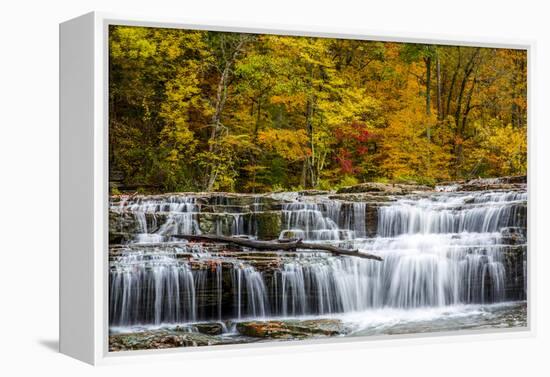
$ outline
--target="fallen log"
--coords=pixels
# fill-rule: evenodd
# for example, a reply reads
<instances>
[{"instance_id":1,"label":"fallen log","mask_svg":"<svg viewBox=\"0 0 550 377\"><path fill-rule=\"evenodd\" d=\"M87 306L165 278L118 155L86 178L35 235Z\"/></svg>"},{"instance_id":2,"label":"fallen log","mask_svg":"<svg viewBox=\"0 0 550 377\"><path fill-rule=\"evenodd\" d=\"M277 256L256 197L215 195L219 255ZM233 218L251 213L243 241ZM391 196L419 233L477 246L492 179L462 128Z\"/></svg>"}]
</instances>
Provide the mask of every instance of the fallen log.
<instances>
[{"instance_id":1,"label":"fallen log","mask_svg":"<svg viewBox=\"0 0 550 377\"><path fill-rule=\"evenodd\" d=\"M351 256L382 261L383 259L379 256L366 253L362 253L357 250L342 249L331 245L323 244L301 242L303 240L298 240L294 242L262 241L246 239L242 238L213 235L171 235L175 238L185 239L189 241L215 242L228 243L240 246L252 248L260 250L285 250L298 251L296 249L325 251L337 255Z\"/></svg>"}]
</instances>

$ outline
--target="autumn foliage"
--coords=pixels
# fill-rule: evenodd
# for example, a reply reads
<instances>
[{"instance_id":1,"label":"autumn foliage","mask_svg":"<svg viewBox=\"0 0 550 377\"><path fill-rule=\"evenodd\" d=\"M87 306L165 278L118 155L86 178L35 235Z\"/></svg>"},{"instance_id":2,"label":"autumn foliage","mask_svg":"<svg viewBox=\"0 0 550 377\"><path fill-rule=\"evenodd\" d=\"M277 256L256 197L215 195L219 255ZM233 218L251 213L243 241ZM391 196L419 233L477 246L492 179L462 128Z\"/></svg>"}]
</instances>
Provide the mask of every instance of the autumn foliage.
<instances>
[{"instance_id":1,"label":"autumn foliage","mask_svg":"<svg viewBox=\"0 0 550 377\"><path fill-rule=\"evenodd\" d=\"M201 190L255 192L312 188L331 189L339 186L369 181L417 182L430 184L448 179L525 174L527 163L526 51L521 50L376 42L355 40L229 33L120 26L111 26L110 32L109 75L109 158L112 188L124 190L164 191L196 191Z\"/></svg>"}]
</instances>

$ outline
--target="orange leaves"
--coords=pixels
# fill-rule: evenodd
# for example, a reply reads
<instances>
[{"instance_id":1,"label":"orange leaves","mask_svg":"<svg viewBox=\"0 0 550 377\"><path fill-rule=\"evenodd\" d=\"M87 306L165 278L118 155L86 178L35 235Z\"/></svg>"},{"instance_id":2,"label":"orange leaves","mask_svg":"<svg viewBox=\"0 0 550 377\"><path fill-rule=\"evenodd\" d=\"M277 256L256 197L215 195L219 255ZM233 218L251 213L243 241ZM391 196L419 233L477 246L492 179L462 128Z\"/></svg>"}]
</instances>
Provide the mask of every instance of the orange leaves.
<instances>
[{"instance_id":1,"label":"orange leaves","mask_svg":"<svg viewBox=\"0 0 550 377\"><path fill-rule=\"evenodd\" d=\"M270 100L272 104L277 105L285 105L288 109L295 108L303 108L306 103L306 96L302 93L289 93L287 94L280 94L271 96Z\"/></svg>"}]
</instances>

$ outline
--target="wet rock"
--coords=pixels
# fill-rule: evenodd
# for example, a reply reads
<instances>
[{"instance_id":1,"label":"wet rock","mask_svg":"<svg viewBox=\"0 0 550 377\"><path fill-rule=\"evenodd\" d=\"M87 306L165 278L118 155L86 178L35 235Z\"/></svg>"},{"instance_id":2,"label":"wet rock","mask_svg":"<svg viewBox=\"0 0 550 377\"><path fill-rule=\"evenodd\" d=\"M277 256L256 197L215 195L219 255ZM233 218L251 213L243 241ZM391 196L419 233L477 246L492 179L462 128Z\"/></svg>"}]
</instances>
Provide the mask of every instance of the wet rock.
<instances>
[{"instance_id":1,"label":"wet rock","mask_svg":"<svg viewBox=\"0 0 550 377\"><path fill-rule=\"evenodd\" d=\"M210 213L202 213L198 214L198 217L199 227L202 233L204 233L208 234L213 232L215 228L215 215Z\"/></svg>"},{"instance_id":2,"label":"wet rock","mask_svg":"<svg viewBox=\"0 0 550 377\"><path fill-rule=\"evenodd\" d=\"M301 230L295 230L289 229L291 230L283 230L280 234L279 239L284 241L293 242L297 241L299 239L304 237L304 232Z\"/></svg>"},{"instance_id":3,"label":"wet rock","mask_svg":"<svg viewBox=\"0 0 550 377\"><path fill-rule=\"evenodd\" d=\"M230 235L237 231L239 226L243 226L250 222L250 213L237 214L235 213L203 213L201 212L196 215L201 232L205 234L213 234ZM243 229L239 230L243 232Z\"/></svg>"},{"instance_id":4,"label":"wet rock","mask_svg":"<svg viewBox=\"0 0 550 377\"><path fill-rule=\"evenodd\" d=\"M522 227L508 227L501 230L502 239L502 243L508 245L517 245L524 244L528 241L526 239L527 229Z\"/></svg>"},{"instance_id":5,"label":"wet rock","mask_svg":"<svg viewBox=\"0 0 550 377\"><path fill-rule=\"evenodd\" d=\"M253 322L245 322L237 324L237 331L241 334L246 336L262 338L287 339L307 337L301 333L291 332L290 329L286 328L282 321L271 321L265 322L255 321Z\"/></svg>"},{"instance_id":6,"label":"wet rock","mask_svg":"<svg viewBox=\"0 0 550 377\"><path fill-rule=\"evenodd\" d=\"M197 329L199 333L210 335L221 335L223 331L223 325L220 323L200 323L192 325Z\"/></svg>"},{"instance_id":7,"label":"wet rock","mask_svg":"<svg viewBox=\"0 0 550 377\"><path fill-rule=\"evenodd\" d=\"M527 182L527 176L508 176L510 177L488 178L481 178L448 182L440 182L436 188L436 191L473 191L496 190L525 190Z\"/></svg>"},{"instance_id":8,"label":"wet rock","mask_svg":"<svg viewBox=\"0 0 550 377\"><path fill-rule=\"evenodd\" d=\"M342 322L336 319L317 319L313 320L290 320L256 321L242 322L237 324L237 330L240 334L251 337L278 339L300 339L318 336L333 336L345 334L346 330Z\"/></svg>"},{"instance_id":9,"label":"wet rock","mask_svg":"<svg viewBox=\"0 0 550 377\"><path fill-rule=\"evenodd\" d=\"M152 349L161 349L181 347L214 345L224 343L220 338L209 335L197 333L183 333L176 331L163 330L159 331L148 331L133 333L109 335L109 351L116 351Z\"/></svg>"},{"instance_id":10,"label":"wet rock","mask_svg":"<svg viewBox=\"0 0 550 377\"><path fill-rule=\"evenodd\" d=\"M341 320L333 319L316 319L314 320L289 320L284 322L288 328L294 331L298 331L315 335L333 336L340 335L346 333L346 330Z\"/></svg>"},{"instance_id":11,"label":"wet rock","mask_svg":"<svg viewBox=\"0 0 550 377\"><path fill-rule=\"evenodd\" d=\"M261 240L270 240L278 238L282 228L282 212L279 210L272 210L268 211L262 211L238 213L222 213L200 212L196 216L202 234L215 234L228 236L246 233L254 235Z\"/></svg>"},{"instance_id":12,"label":"wet rock","mask_svg":"<svg viewBox=\"0 0 550 377\"><path fill-rule=\"evenodd\" d=\"M489 183L510 184L527 184L527 178L526 174L521 176L509 176L494 178L483 178L473 179L466 182L473 184L479 184L481 185Z\"/></svg>"},{"instance_id":13,"label":"wet rock","mask_svg":"<svg viewBox=\"0 0 550 377\"><path fill-rule=\"evenodd\" d=\"M253 220L256 226L256 231L258 239L263 240L268 240L277 239L282 229L282 213L278 211L267 211L265 212L257 212L252 215Z\"/></svg>"},{"instance_id":14,"label":"wet rock","mask_svg":"<svg viewBox=\"0 0 550 377\"><path fill-rule=\"evenodd\" d=\"M524 300L526 299L527 277L527 248L526 243L522 245L514 245L506 246L503 251L504 259L505 281L504 293L507 300L513 301Z\"/></svg>"},{"instance_id":15,"label":"wet rock","mask_svg":"<svg viewBox=\"0 0 550 377\"><path fill-rule=\"evenodd\" d=\"M366 209L365 223L366 227L366 233L368 237L373 237L377 235L378 229L378 217L379 205L371 204L367 204Z\"/></svg>"},{"instance_id":16,"label":"wet rock","mask_svg":"<svg viewBox=\"0 0 550 377\"><path fill-rule=\"evenodd\" d=\"M200 210L201 212L208 213L208 212L213 213L245 213L249 211L249 206L226 205L203 205Z\"/></svg>"},{"instance_id":17,"label":"wet rock","mask_svg":"<svg viewBox=\"0 0 550 377\"><path fill-rule=\"evenodd\" d=\"M349 193L377 193L387 195L403 195L417 192L430 191L434 190L430 187L422 185L402 184L389 184L374 182L369 182L352 186L344 187L338 190L336 194Z\"/></svg>"},{"instance_id":18,"label":"wet rock","mask_svg":"<svg viewBox=\"0 0 550 377\"><path fill-rule=\"evenodd\" d=\"M266 195L250 194L228 193L203 193L203 197L207 205L216 206L241 207L246 207L251 208L255 206L263 206L268 207L273 204L276 204L276 200Z\"/></svg>"},{"instance_id":19,"label":"wet rock","mask_svg":"<svg viewBox=\"0 0 550 377\"><path fill-rule=\"evenodd\" d=\"M125 244L132 240L134 237L134 235L129 233L119 232L111 232L110 230L109 235L109 244L112 245L120 245Z\"/></svg>"},{"instance_id":20,"label":"wet rock","mask_svg":"<svg viewBox=\"0 0 550 377\"><path fill-rule=\"evenodd\" d=\"M136 220L134 215L130 213L122 213L114 211L109 211L109 228L110 232L117 233L138 233L138 223Z\"/></svg>"},{"instance_id":21,"label":"wet rock","mask_svg":"<svg viewBox=\"0 0 550 377\"><path fill-rule=\"evenodd\" d=\"M135 234L141 233L143 230L136 215L130 212L120 212L111 210L109 213L109 234L110 244L119 244L134 238ZM164 212L158 212L154 213L147 213L143 214L143 219L146 225L148 234L158 231L159 227L167 221L168 214Z\"/></svg>"},{"instance_id":22,"label":"wet rock","mask_svg":"<svg viewBox=\"0 0 550 377\"><path fill-rule=\"evenodd\" d=\"M302 190L297 193L303 196L308 196L325 195L329 194L332 192L325 190Z\"/></svg>"},{"instance_id":23,"label":"wet rock","mask_svg":"<svg viewBox=\"0 0 550 377\"><path fill-rule=\"evenodd\" d=\"M328 196L328 199L335 200L350 202L364 202L368 203L379 204L395 201L395 197L388 195L383 195L375 193L339 193L333 194Z\"/></svg>"}]
</instances>

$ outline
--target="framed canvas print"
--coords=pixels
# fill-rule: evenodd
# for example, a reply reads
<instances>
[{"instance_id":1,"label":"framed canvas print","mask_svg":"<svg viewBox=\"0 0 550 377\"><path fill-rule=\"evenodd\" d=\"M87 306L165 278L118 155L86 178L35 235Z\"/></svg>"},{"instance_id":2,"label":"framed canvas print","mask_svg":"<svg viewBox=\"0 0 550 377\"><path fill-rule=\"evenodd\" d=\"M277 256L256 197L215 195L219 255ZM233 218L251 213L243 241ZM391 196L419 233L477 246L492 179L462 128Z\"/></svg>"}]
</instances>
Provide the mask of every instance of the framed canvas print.
<instances>
[{"instance_id":1,"label":"framed canvas print","mask_svg":"<svg viewBox=\"0 0 550 377\"><path fill-rule=\"evenodd\" d=\"M62 24L60 36L61 302L60 351L94 364L127 356L152 357L159 353L176 355L196 350L234 350L373 340L385 341L430 335L447 338L456 334L498 336L530 332L530 284L528 169L528 80L530 44L492 41L431 40L420 37L360 34L351 32L203 25L167 20L147 20L92 13Z\"/></svg>"}]
</instances>

